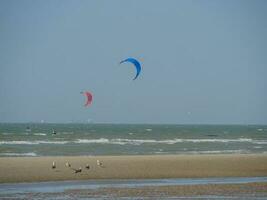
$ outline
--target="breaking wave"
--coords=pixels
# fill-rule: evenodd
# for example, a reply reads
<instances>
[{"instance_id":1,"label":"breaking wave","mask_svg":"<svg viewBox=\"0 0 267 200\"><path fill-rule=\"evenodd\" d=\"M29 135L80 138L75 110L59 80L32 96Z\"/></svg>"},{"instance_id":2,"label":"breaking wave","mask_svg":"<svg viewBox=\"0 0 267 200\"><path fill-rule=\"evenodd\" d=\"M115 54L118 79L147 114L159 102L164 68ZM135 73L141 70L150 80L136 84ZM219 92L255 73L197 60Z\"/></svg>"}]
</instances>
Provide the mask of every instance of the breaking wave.
<instances>
[{"instance_id":1,"label":"breaking wave","mask_svg":"<svg viewBox=\"0 0 267 200\"><path fill-rule=\"evenodd\" d=\"M46 136L48 134L44 133L34 133L34 135L39 136Z\"/></svg>"},{"instance_id":2,"label":"breaking wave","mask_svg":"<svg viewBox=\"0 0 267 200\"><path fill-rule=\"evenodd\" d=\"M45 144L65 144L69 142L65 141L42 141L36 140L38 141L0 141L0 145L30 145Z\"/></svg>"},{"instance_id":3,"label":"breaking wave","mask_svg":"<svg viewBox=\"0 0 267 200\"><path fill-rule=\"evenodd\" d=\"M251 143L260 144L267 142L267 141L263 140L264 141L254 140L249 138L229 139L181 139L175 138L177 139L164 140L144 139L129 139L117 138L113 139L101 138L99 139L79 139L74 143L88 143L107 144L111 144L128 145L126 144L133 145L139 145L147 143L164 144L173 144L186 142L191 143L206 143L215 142L219 143L238 142L247 142Z\"/></svg>"},{"instance_id":4,"label":"breaking wave","mask_svg":"<svg viewBox=\"0 0 267 200\"><path fill-rule=\"evenodd\" d=\"M178 143L244 143L259 144L257 145L263 144L267 144L267 140L254 140L250 138L227 139L178 139L180 138L162 140L148 139L136 139L116 138L112 139L104 138L99 138L97 139L79 139L66 141L66 140L61 141L47 140L22 141L0 141L0 145L27 145L48 144L58 144L58 145L70 143L83 144L104 144L125 145L132 145L153 144L166 144L170 145Z\"/></svg>"},{"instance_id":5,"label":"breaking wave","mask_svg":"<svg viewBox=\"0 0 267 200\"><path fill-rule=\"evenodd\" d=\"M37 156L37 154L33 152L28 152L30 153L0 153L1 156L33 156L31 157Z\"/></svg>"}]
</instances>

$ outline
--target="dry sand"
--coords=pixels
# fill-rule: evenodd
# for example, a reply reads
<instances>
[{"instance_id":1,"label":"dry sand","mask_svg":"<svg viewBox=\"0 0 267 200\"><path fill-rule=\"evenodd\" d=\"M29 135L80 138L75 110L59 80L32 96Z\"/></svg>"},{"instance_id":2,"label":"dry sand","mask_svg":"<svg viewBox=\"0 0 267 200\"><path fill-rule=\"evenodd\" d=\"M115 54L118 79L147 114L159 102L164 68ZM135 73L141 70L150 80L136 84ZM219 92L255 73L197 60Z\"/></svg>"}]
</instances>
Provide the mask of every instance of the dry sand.
<instances>
[{"instance_id":1,"label":"dry sand","mask_svg":"<svg viewBox=\"0 0 267 200\"><path fill-rule=\"evenodd\" d=\"M133 178L137 179L156 178L168 178L225 177L238 177L267 176L267 154L243 154L239 155L236 154L232 155L184 155L136 156L89 156L59 157L4 157L0 158L0 183L15 182L34 182L45 181L68 180L111 179L128 179ZM82 167L82 172L75 174L73 170L65 166L65 162L69 162L73 168L77 168ZM96 162L97 158L103 162L103 167L97 166ZM54 160L56 164L56 169L52 169L52 163ZM85 167L88 162L90 168L88 171Z\"/></svg>"}]
</instances>

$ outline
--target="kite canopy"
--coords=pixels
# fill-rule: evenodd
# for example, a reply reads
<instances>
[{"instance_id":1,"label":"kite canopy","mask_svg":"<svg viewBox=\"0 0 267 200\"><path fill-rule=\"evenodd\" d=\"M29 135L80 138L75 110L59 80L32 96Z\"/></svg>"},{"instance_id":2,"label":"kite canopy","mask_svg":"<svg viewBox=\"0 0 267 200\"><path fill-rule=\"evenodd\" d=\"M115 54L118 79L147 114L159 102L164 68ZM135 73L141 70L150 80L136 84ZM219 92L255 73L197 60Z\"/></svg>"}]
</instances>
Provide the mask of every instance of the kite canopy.
<instances>
[{"instance_id":1,"label":"kite canopy","mask_svg":"<svg viewBox=\"0 0 267 200\"><path fill-rule=\"evenodd\" d=\"M137 60L134 58L128 58L124 60L119 63L121 64L125 62L129 62L133 64L134 64L134 65L136 68L136 75L133 80L135 80L139 75L141 71L141 65L138 60Z\"/></svg>"},{"instance_id":2,"label":"kite canopy","mask_svg":"<svg viewBox=\"0 0 267 200\"><path fill-rule=\"evenodd\" d=\"M89 107L87 106L91 105L93 98L92 94L88 91L86 91L82 93L86 96L86 101L84 105L85 107Z\"/></svg>"}]
</instances>

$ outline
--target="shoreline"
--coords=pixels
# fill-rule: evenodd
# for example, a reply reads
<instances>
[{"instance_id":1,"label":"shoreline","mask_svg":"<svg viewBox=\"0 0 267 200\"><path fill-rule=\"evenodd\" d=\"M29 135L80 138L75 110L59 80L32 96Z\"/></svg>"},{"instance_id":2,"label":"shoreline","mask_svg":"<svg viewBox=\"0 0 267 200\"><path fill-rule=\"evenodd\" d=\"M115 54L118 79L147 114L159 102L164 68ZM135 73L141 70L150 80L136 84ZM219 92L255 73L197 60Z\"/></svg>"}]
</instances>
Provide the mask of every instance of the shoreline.
<instances>
[{"instance_id":1,"label":"shoreline","mask_svg":"<svg viewBox=\"0 0 267 200\"><path fill-rule=\"evenodd\" d=\"M82 180L103 179L153 179L176 178L192 178L225 177L254 177L267 176L267 154L203 154L199 155L155 155L103 156L63 156L23 157L0 157L0 183L40 182L47 181ZM82 172L77 174L68 167L64 166L67 161L76 169L82 166ZM103 167L98 166L96 162L98 159L103 162ZM56 164L56 168L52 170L52 164L54 160ZM85 168L86 164L91 165L89 170Z\"/></svg>"},{"instance_id":2,"label":"shoreline","mask_svg":"<svg viewBox=\"0 0 267 200\"><path fill-rule=\"evenodd\" d=\"M72 185L64 183L51 182L49 183L40 183L16 184L6 185L0 188L0 197L15 199L32 199L34 196L34 199L55 199L69 199L65 197L78 199L89 198L106 198L107 196L118 199L131 198L151 198L155 199L162 198L166 199L181 198L214 199L221 198L226 199L230 198L241 199L259 199L266 198L267 192L267 182L230 183L222 184L213 183L207 184L179 185L152 185L134 185L131 187L120 185L112 185L112 184L101 186L101 184L93 187L87 187L83 184L79 185L74 184ZM57 187L59 183L61 187Z\"/></svg>"}]
</instances>

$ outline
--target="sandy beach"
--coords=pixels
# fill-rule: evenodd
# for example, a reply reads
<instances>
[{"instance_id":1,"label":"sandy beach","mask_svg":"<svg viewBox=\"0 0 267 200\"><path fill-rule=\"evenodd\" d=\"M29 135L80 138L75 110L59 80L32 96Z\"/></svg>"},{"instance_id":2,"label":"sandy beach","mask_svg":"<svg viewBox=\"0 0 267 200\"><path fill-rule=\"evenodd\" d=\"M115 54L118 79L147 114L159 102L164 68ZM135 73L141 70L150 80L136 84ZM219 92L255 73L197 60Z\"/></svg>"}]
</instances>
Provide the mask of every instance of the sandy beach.
<instances>
[{"instance_id":1,"label":"sandy beach","mask_svg":"<svg viewBox=\"0 0 267 200\"><path fill-rule=\"evenodd\" d=\"M104 194L108 194L113 197L141 197L139 196L146 197L162 198L169 197L206 197L205 199L218 196L226 198L227 197L237 197L242 198L246 197L246 198L250 197L252 199L256 197L266 197L267 183L250 183L246 184L221 184L195 185L173 186L160 186L133 188L106 188L95 190L68 190L65 194L81 196L99 196Z\"/></svg>"},{"instance_id":2,"label":"sandy beach","mask_svg":"<svg viewBox=\"0 0 267 200\"><path fill-rule=\"evenodd\" d=\"M55 157L4 157L0 158L0 183L8 183L49 181L72 180L110 179L130 179L181 178L221 177L246 177L267 176L267 154L233 154L229 155L189 155L139 156L95 156ZM76 173L70 168L65 166L66 161L70 163L72 168L77 169L82 166L82 173ZM103 167L97 166L97 158L103 163ZM54 160L56 168L52 170L52 164ZM91 165L89 170L85 168L86 164Z\"/></svg>"}]
</instances>

